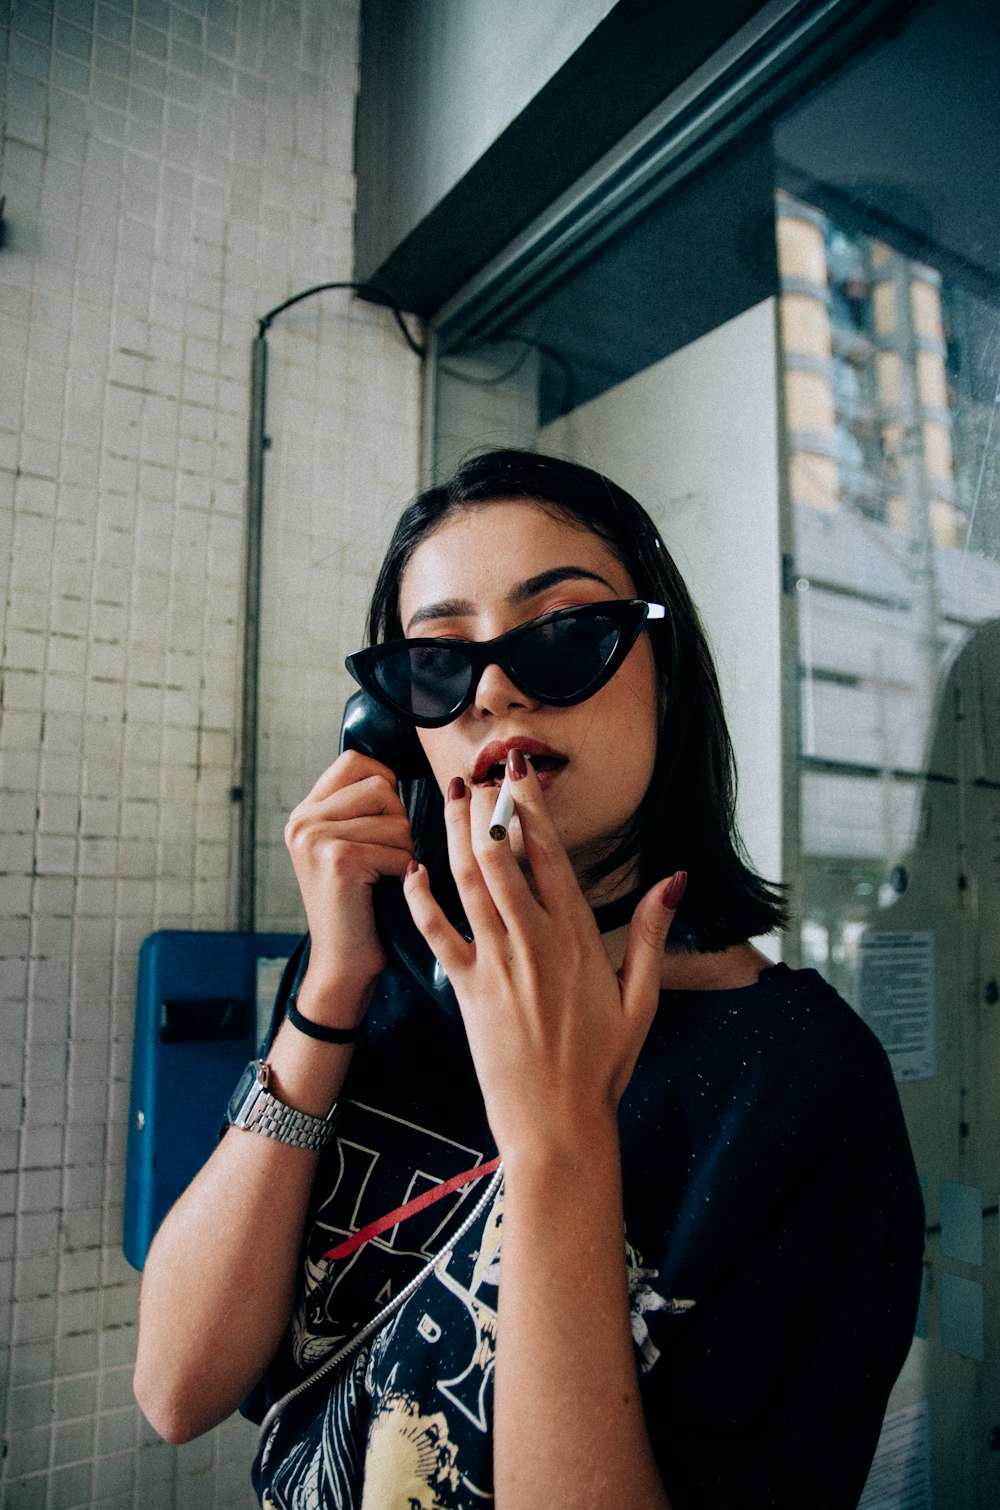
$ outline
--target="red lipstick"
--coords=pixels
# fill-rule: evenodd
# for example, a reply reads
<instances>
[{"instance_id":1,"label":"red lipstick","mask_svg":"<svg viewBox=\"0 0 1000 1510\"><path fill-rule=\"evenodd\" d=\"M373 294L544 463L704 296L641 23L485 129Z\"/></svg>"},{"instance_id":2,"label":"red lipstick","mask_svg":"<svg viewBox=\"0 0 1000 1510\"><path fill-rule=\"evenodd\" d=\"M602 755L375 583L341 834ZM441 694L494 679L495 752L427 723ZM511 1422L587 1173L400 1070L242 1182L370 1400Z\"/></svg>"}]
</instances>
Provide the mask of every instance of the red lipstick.
<instances>
[{"instance_id":1,"label":"red lipstick","mask_svg":"<svg viewBox=\"0 0 1000 1510\"><path fill-rule=\"evenodd\" d=\"M501 740L491 741L480 753L474 766L472 778L476 785L489 784L499 786L503 780L508 752L513 749L519 749L530 761L544 786L568 764L568 757L542 741L517 735Z\"/></svg>"}]
</instances>

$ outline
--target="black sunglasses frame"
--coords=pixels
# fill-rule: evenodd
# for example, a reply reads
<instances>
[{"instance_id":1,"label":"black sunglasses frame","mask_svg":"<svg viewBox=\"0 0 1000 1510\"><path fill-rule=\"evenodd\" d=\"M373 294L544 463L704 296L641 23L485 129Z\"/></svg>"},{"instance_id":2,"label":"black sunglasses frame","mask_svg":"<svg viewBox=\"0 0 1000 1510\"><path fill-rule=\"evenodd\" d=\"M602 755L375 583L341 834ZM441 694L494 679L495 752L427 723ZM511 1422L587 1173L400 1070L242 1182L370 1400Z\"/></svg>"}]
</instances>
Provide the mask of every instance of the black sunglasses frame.
<instances>
[{"instance_id":1,"label":"black sunglasses frame","mask_svg":"<svg viewBox=\"0 0 1000 1510\"><path fill-rule=\"evenodd\" d=\"M573 605L525 622L491 640L475 641L437 637L394 640L358 651L347 657L344 664L354 680L382 705L406 722L417 727L440 728L456 720L474 700L481 677L487 666L496 663L522 693L549 706L572 706L585 701L608 682L625 659L648 621L666 619L664 605L637 599L629 599ZM599 673L582 689L565 696L543 696L520 676L513 664L514 648L522 638L553 622L583 615L594 617L604 615L618 621L619 635L614 651ZM375 673L380 660L423 647L462 651L470 665L470 682L466 691L450 712L437 716L416 715L387 696Z\"/></svg>"}]
</instances>

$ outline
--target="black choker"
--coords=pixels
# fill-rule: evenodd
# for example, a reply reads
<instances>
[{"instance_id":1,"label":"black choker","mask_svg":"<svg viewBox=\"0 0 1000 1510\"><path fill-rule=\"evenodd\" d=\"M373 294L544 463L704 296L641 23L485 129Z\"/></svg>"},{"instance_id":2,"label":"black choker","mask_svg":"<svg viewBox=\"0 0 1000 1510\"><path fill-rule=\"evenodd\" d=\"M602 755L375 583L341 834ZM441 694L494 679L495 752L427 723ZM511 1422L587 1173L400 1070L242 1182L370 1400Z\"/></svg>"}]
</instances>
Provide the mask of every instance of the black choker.
<instances>
[{"instance_id":1,"label":"black choker","mask_svg":"<svg viewBox=\"0 0 1000 1510\"><path fill-rule=\"evenodd\" d=\"M630 922L636 907L649 888L639 887L619 898L593 907L592 911L600 933L608 933Z\"/></svg>"}]
</instances>

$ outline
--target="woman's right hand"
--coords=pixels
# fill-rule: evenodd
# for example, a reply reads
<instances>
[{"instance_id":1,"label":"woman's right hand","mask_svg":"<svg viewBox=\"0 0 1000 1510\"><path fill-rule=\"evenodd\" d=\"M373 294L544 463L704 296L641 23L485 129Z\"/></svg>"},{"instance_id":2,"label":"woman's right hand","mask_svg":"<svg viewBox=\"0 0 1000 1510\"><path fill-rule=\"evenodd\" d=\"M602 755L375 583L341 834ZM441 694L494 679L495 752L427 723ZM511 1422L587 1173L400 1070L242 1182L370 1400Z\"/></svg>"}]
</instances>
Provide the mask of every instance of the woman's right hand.
<instances>
[{"instance_id":1,"label":"woman's right hand","mask_svg":"<svg viewBox=\"0 0 1000 1510\"><path fill-rule=\"evenodd\" d=\"M363 1015L368 991L386 964L385 952L376 930L371 890L382 876L404 877L414 849L408 817L397 790L395 774L385 765L356 751L346 751L324 772L306 798L292 812L283 832L306 912L311 938L308 971L299 995L304 1005L308 987L308 1015L322 1021L324 1005L331 1006L331 1026L354 1026L343 1018L347 1000L357 1000L356 1017Z\"/></svg>"}]
</instances>

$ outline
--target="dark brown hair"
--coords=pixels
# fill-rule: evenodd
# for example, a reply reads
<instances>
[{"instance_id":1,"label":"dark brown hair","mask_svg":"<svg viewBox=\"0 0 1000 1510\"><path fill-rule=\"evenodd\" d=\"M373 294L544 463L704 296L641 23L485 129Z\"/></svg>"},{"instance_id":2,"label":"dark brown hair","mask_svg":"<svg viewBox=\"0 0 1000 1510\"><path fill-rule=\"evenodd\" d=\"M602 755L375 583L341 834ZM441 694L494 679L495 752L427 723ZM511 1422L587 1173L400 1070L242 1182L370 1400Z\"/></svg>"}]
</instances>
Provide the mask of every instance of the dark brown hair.
<instances>
[{"instance_id":1,"label":"dark brown hair","mask_svg":"<svg viewBox=\"0 0 1000 1510\"><path fill-rule=\"evenodd\" d=\"M647 885L682 868L689 872L688 888L670 938L698 952L719 950L786 924L786 909L781 886L765 881L749 867L735 820L736 773L717 677L700 618L678 570L647 513L633 497L605 477L576 463L531 452L499 449L467 460L447 481L422 493L403 513L392 537L373 593L368 622L369 644L402 637L398 591L406 565L417 546L456 510L509 498L531 500L604 538L631 577L639 597L666 605L666 620L648 625L664 707L653 774L647 793L611 851L587 873L591 883L629 863L637 869L639 884ZM427 866L436 896L454 916L457 904L445 851L442 799L430 774L407 783L406 795L417 853Z\"/></svg>"}]
</instances>

